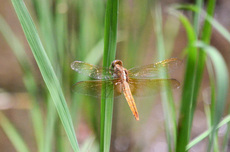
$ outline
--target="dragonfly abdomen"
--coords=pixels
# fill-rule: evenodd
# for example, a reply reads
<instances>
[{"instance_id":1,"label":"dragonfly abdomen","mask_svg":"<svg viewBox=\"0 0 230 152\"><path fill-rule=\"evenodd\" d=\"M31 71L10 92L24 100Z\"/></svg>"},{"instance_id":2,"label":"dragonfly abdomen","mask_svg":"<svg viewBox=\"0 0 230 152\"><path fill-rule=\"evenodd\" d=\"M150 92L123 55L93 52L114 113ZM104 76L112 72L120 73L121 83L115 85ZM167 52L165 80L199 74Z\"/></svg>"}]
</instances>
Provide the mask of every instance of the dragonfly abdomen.
<instances>
[{"instance_id":1,"label":"dragonfly abdomen","mask_svg":"<svg viewBox=\"0 0 230 152\"><path fill-rule=\"evenodd\" d=\"M139 120L139 117L135 102L133 96L132 97L131 91L129 85L126 81L123 82L123 86L122 89L123 87L123 92L125 97L132 112L135 117L136 120Z\"/></svg>"}]
</instances>

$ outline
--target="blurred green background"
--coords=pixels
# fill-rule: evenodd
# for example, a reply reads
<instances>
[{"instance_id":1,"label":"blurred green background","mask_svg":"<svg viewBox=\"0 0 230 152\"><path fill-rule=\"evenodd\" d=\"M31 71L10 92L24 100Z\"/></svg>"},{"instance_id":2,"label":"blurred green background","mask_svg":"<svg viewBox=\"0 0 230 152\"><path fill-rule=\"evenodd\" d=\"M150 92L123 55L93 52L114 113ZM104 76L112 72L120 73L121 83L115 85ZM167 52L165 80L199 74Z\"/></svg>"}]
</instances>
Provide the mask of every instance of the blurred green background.
<instances>
[{"instance_id":1,"label":"blurred green background","mask_svg":"<svg viewBox=\"0 0 230 152\"><path fill-rule=\"evenodd\" d=\"M69 67L74 60L80 60L92 64L102 66L104 37L104 23L106 4L106 0L48 0L26 0L25 2L35 24L44 47L60 83L70 111L80 149L84 151L99 151L100 129L100 99L89 97L75 93L70 89L76 82L90 79L78 74ZM12 5L11 1L0 0L0 97L0 121L1 125L0 132L0 146L1 152L9 152L19 151L16 145L23 141L29 151L71 151L71 147L65 132L57 114L54 106L30 49ZM177 17L169 12L173 5L187 3L192 5L196 2L185 0L171 1L167 0L157 1L147 1L129 0L119 2L118 27L116 58L122 60L127 69L137 66L154 63L161 60L161 51L164 51L164 58L177 57L185 62L179 67L170 75L182 83L181 89L173 90L173 95L176 118L180 111L180 104L184 78L184 73L186 69L186 55L187 39L186 32ZM135 98L140 117L140 121L135 120L123 96L115 99L114 104L113 119L110 151L117 152L139 151L144 152L160 152L170 151L165 128L164 104L162 104L161 93L153 97ZM204 76L200 89L191 132L191 140L208 129L207 116L207 106L212 98L211 93L210 74L205 67ZM230 27L230 0L218 0L215 5L214 18L229 31ZM211 45L217 48L224 58L229 71L230 63L229 42L214 28L211 37ZM206 151L208 138L193 146L191 151ZM219 130L218 135L221 144L227 129L226 126ZM164 50L159 50L159 26L164 44ZM192 21L192 13L188 11L181 11ZM198 30L202 30L204 18L200 17ZM19 140L15 134L20 134ZM168 126L172 131L172 126ZM228 109L226 105L226 114Z\"/></svg>"}]
</instances>

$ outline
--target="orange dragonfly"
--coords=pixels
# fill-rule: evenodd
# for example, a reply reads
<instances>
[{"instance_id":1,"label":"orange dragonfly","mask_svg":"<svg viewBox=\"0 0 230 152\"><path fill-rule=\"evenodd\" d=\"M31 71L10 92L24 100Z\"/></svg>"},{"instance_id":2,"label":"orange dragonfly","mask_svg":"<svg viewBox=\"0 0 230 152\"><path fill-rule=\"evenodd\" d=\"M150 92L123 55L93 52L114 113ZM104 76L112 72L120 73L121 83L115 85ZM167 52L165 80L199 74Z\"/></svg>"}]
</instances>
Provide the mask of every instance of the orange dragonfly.
<instances>
[{"instance_id":1,"label":"orange dragonfly","mask_svg":"<svg viewBox=\"0 0 230 152\"><path fill-rule=\"evenodd\" d=\"M123 93L134 116L136 120L139 120L139 116L133 96L145 96L152 95L155 93L160 91L163 85L168 85L173 87L171 88L179 88L180 84L176 79L168 79L160 78L161 73L167 70L171 71L177 67L181 64L181 60L175 58L171 58L156 63L138 67L135 67L128 70L124 68L121 60L114 60L109 68L105 68L93 65L80 61L75 61L71 64L71 68L78 73L86 75L96 80L83 81L77 82L74 86L74 91L83 94L97 97L101 97L101 89L103 84L110 85L108 88L113 88L115 97L120 95ZM106 89L106 93L105 97L108 97L112 91Z\"/></svg>"}]
</instances>

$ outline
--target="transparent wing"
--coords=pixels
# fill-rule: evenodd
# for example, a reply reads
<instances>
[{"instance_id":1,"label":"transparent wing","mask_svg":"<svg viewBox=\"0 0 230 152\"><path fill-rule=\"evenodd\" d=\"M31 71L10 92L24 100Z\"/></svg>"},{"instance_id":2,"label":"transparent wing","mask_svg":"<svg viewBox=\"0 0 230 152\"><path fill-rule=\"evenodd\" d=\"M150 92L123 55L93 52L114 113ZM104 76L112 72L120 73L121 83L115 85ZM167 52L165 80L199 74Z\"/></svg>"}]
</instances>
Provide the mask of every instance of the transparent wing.
<instances>
[{"instance_id":1,"label":"transparent wing","mask_svg":"<svg viewBox=\"0 0 230 152\"><path fill-rule=\"evenodd\" d=\"M176 58L170 58L156 63L143 66L132 68L129 71L129 77L136 78L159 78L161 72L168 70L170 72L175 70L178 66L182 64L182 61Z\"/></svg>"},{"instance_id":2,"label":"transparent wing","mask_svg":"<svg viewBox=\"0 0 230 152\"><path fill-rule=\"evenodd\" d=\"M75 71L77 72L85 75L95 79L108 79L112 77L113 70L108 68L105 68L93 65L80 61L75 61L71 64L71 68Z\"/></svg>"},{"instance_id":3,"label":"transparent wing","mask_svg":"<svg viewBox=\"0 0 230 152\"><path fill-rule=\"evenodd\" d=\"M109 97L109 96L112 92L113 89L114 91L114 97L121 95L122 91L121 86L118 80L116 79L112 80L98 80L82 81L78 82L74 85L73 86L73 90L74 92L90 96L97 97L101 97L101 90L103 85L109 86L107 87L106 88L106 96L104 97Z\"/></svg>"},{"instance_id":4,"label":"transparent wing","mask_svg":"<svg viewBox=\"0 0 230 152\"><path fill-rule=\"evenodd\" d=\"M129 80L129 84L131 91L134 96L150 96L160 92L162 88L162 86L165 86L175 88L179 88L180 86L180 82L175 79L138 79L130 78Z\"/></svg>"}]
</instances>

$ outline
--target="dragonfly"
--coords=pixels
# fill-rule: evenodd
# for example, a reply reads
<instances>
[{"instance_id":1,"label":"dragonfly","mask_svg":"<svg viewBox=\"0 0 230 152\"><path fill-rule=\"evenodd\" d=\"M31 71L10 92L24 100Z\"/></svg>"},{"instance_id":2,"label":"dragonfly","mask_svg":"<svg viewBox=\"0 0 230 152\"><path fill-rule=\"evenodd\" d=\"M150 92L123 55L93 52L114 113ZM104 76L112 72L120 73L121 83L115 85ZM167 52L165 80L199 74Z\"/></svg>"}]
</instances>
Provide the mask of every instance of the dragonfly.
<instances>
[{"instance_id":1,"label":"dragonfly","mask_svg":"<svg viewBox=\"0 0 230 152\"><path fill-rule=\"evenodd\" d=\"M110 94L113 93L114 97L121 96L119 95L123 94L136 120L139 120L139 116L135 101L133 96L141 97L146 96L152 95L158 92L165 86L169 86L173 88L180 88L180 82L175 79L171 78L162 78L162 73L168 71L173 71L180 65L182 61L176 58L171 58L159 62L142 66L135 67L128 70L123 67L123 62L120 60L115 60L112 62L110 67L102 67L86 63L82 61L74 61L71 65L72 69L80 74L86 75L96 80L80 81L73 85L73 90L79 93L91 96L98 97L111 97ZM106 88L105 94L102 95L101 91L103 85L110 86Z\"/></svg>"}]
</instances>

